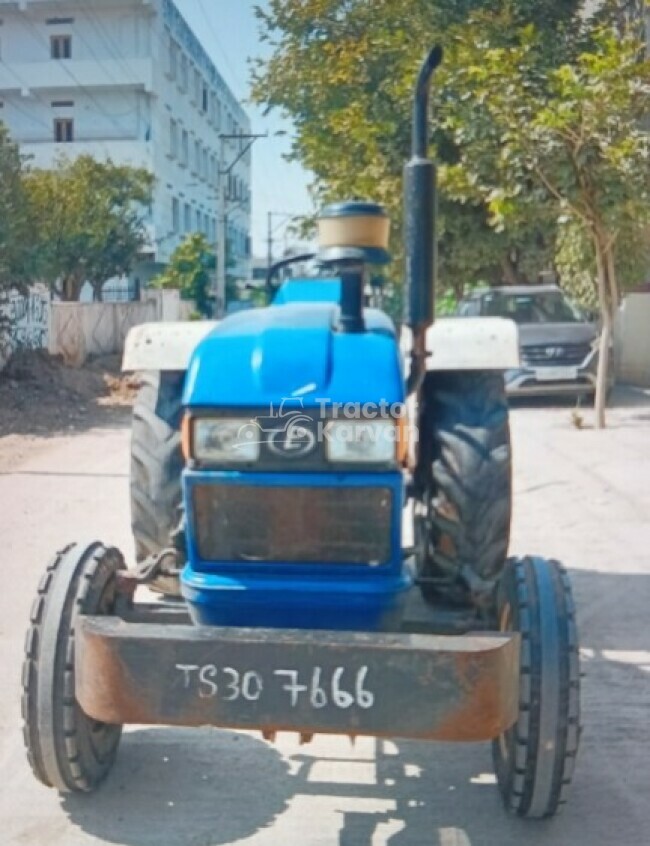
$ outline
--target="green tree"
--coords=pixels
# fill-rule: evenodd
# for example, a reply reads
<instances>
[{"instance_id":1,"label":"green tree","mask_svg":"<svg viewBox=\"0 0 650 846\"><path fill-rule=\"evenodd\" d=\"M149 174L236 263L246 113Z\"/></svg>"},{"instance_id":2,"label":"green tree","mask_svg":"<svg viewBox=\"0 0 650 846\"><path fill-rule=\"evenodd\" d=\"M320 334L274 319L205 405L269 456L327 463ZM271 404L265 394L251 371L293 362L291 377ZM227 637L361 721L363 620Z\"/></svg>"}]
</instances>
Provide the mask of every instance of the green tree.
<instances>
[{"instance_id":1,"label":"green tree","mask_svg":"<svg viewBox=\"0 0 650 846\"><path fill-rule=\"evenodd\" d=\"M597 426L605 426L605 402L613 319L620 300L620 276L617 264L617 246L626 235L650 223L650 138L642 123L650 112L650 62L645 57L645 46L632 34L622 33L613 26L587 23L576 43L578 47L572 59L552 69L540 67L540 37L533 27L520 28L515 41L504 47L493 43L455 39L452 86L464 96L445 114L445 125L455 138L462 155L449 176L458 195L483 196L496 227L506 227L509 220L552 212L563 226L575 226L583 239L583 248L592 251L602 326L596 407Z\"/></svg>"},{"instance_id":2,"label":"green tree","mask_svg":"<svg viewBox=\"0 0 650 846\"><path fill-rule=\"evenodd\" d=\"M34 170L27 174L24 181L34 222L34 237L46 279L64 301L77 301L85 281L92 285L95 299L101 299L102 285L111 277L128 273L146 243L145 215L151 200L153 177L145 170L101 162L84 155L73 162L62 159L53 170Z\"/></svg>"},{"instance_id":3,"label":"green tree","mask_svg":"<svg viewBox=\"0 0 650 846\"><path fill-rule=\"evenodd\" d=\"M470 41L480 36L468 23L468 15L478 9L486 9L484 29L504 4L482 0L348 0L271 0L267 10L258 10L263 35L275 49L269 60L259 63L254 70L254 99L290 114L297 128L292 154L316 175L315 193L318 203L345 197L369 197L386 205L394 222L393 250L399 258L402 215L402 167L410 146L410 117L412 89L420 58L434 42L446 42L451 31L462 31ZM543 268L554 240L553 220L511 221L495 236L480 195L472 202L464 195L458 199L446 190L443 171L440 222L441 278L455 289L478 278L519 280L531 272L531 267L512 266L512 256L526 257L528 264ZM516 26L536 22L548 36L547 41L555 50L556 34L581 4L575 0L534 2L522 1L509 3ZM449 133L434 132L439 159L453 163L459 155ZM444 91L437 100L444 101Z\"/></svg>"},{"instance_id":4,"label":"green tree","mask_svg":"<svg viewBox=\"0 0 650 846\"><path fill-rule=\"evenodd\" d=\"M211 249L205 236L199 233L189 234L184 241L175 251L164 273L157 277L153 283L156 287L176 289L180 291L182 298L194 302L199 313L208 318L212 312L210 300L211 273L216 267L215 256Z\"/></svg>"},{"instance_id":5,"label":"green tree","mask_svg":"<svg viewBox=\"0 0 650 846\"><path fill-rule=\"evenodd\" d=\"M19 288L33 277L37 270L36 255L33 246L34 230L30 216L30 209L23 181L24 158L20 154L17 145L12 142L5 126L0 123L0 292L12 288Z\"/></svg>"}]
</instances>

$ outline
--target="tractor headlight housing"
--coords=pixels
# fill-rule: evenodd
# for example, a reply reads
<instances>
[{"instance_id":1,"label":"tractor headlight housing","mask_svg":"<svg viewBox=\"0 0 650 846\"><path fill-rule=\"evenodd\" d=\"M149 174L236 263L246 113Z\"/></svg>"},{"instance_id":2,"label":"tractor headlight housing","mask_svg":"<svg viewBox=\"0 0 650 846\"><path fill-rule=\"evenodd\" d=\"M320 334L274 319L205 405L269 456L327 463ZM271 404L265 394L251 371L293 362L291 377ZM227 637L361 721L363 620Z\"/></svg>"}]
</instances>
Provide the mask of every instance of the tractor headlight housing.
<instances>
[{"instance_id":1,"label":"tractor headlight housing","mask_svg":"<svg viewBox=\"0 0 650 846\"><path fill-rule=\"evenodd\" d=\"M395 462L400 429L393 419L360 420L356 419L329 420L325 428L325 439L327 458L331 463L350 464L387 464Z\"/></svg>"},{"instance_id":2,"label":"tractor headlight housing","mask_svg":"<svg viewBox=\"0 0 650 846\"><path fill-rule=\"evenodd\" d=\"M243 464L259 460L261 433L259 427L248 418L209 418L190 418L189 424L190 430L189 443L186 448L186 455L201 463L212 464Z\"/></svg>"}]
</instances>

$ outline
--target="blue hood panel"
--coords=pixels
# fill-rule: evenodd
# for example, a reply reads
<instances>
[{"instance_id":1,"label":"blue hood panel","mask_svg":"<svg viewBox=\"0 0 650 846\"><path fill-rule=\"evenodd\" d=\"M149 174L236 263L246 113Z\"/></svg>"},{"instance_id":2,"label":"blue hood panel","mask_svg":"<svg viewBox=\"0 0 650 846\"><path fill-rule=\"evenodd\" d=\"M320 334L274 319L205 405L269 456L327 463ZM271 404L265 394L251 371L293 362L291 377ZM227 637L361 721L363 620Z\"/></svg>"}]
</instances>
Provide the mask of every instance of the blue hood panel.
<instances>
[{"instance_id":1,"label":"blue hood panel","mask_svg":"<svg viewBox=\"0 0 650 846\"><path fill-rule=\"evenodd\" d=\"M368 331L362 334L342 334L335 329L339 310L338 305L325 302L303 302L280 305L238 313L224 320L195 350L189 367L184 397L185 405L191 407L267 407L284 399L299 398L305 407L317 406L322 398L337 403L402 402L404 398L403 377L393 324L383 312L371 309L364 312Z\"/></svg>"}]
</instances>

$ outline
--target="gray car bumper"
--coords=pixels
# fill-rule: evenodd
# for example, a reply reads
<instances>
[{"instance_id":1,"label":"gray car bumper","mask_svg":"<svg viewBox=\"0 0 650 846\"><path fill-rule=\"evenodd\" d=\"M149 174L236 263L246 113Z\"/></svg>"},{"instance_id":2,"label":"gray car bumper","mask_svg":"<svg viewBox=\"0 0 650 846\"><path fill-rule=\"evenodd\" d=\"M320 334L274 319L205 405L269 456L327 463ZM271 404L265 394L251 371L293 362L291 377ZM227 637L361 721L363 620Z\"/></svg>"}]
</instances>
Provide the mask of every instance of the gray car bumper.
<instances>
[{"instance_id":1,"label":"gray car bumper","mask_svg":"<svg viewBox=\"0 0 650 846\"><path fill-rule=\"evenodd\" d=\"M574 367L558 366L538 366L526 365L517 369L506 371L505 376L506 393L510 396L522 396L583 395L594 394L596 387L596 376L598 364L598 351L592 351L588 357L580 364Z\"/></svg>"}]
</instances>

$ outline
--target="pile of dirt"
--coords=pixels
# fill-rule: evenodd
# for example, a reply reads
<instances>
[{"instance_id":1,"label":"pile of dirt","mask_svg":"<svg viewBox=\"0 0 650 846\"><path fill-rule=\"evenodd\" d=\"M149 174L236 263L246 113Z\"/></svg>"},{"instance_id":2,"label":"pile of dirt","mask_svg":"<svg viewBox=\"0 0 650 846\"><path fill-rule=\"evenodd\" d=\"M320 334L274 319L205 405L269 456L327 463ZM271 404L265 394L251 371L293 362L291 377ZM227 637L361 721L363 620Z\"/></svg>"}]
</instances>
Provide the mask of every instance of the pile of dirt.
<instances>
[{"instance_id":1,"label":"pile of dirt","mask_svg":"<svg viewBox=\"0 0 650 846\"><path fill-rule=\"evenodd\" d=\"M0 375L0 436L12 434L50 434L128 419L128 410L133 403L139 387L137 376L120 374L120 356L101 357L88 362L81 368L67 367L60 357L53 357L41 349L15 352Z\"/></svg>"}]
</instances>

